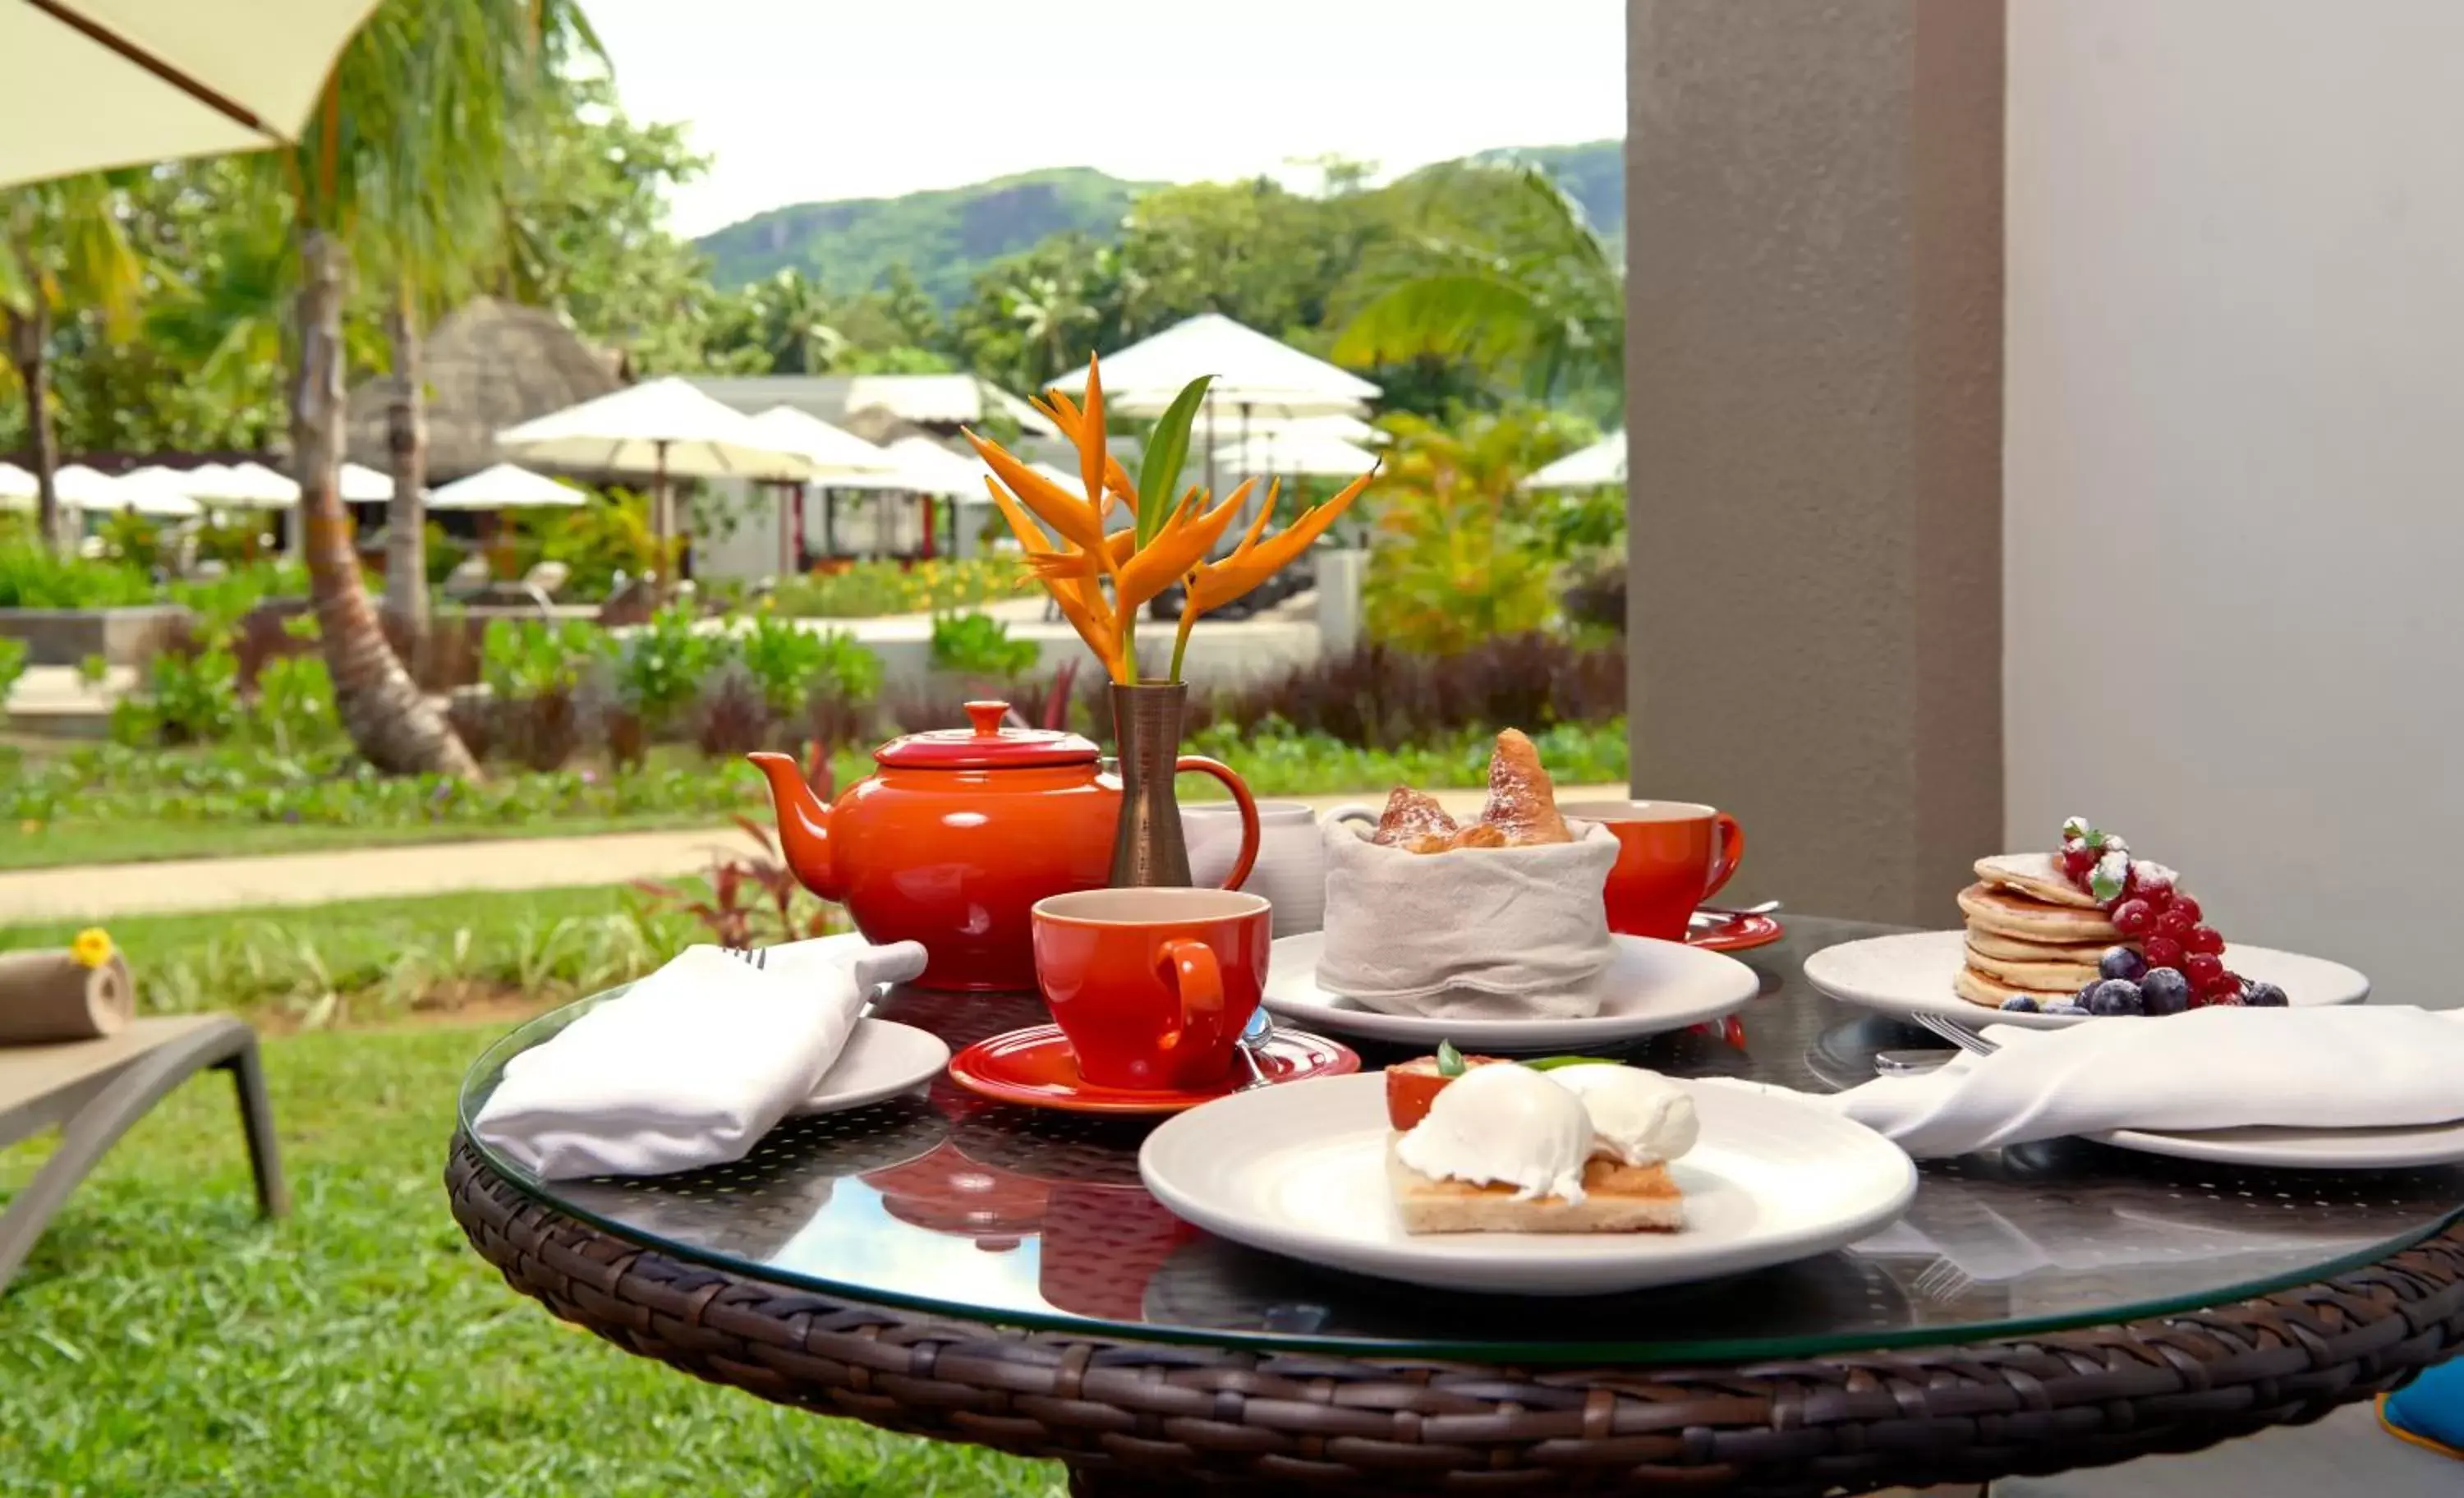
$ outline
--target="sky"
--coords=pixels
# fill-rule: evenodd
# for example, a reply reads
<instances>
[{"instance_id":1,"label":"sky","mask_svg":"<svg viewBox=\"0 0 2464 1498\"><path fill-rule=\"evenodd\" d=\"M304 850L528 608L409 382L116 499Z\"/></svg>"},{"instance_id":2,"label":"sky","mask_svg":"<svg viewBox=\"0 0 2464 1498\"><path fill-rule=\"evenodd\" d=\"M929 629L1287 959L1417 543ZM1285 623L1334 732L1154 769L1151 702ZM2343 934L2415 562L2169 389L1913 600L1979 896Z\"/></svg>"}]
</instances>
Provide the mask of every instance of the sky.
<instances>
[{"instance_id":1,"label":"sky","mask_svg":"<svg viewBox=\"0 0 2464 1498\"><path fill-rule=\"evenodd\" d=\"M712 169L674 193L674 228L693 236L781 204L953 187L1035 167L1088 165L1125 178L1179 181L1237 178L1264 172L1314 181L1287 163L1330 154L1376 163L1385 174L1494 146L1562 143L1624 134L1623 0L585 0L584 8L610 56L625 110L638 120L684 122Z\"/></svg>"}]
</instances>

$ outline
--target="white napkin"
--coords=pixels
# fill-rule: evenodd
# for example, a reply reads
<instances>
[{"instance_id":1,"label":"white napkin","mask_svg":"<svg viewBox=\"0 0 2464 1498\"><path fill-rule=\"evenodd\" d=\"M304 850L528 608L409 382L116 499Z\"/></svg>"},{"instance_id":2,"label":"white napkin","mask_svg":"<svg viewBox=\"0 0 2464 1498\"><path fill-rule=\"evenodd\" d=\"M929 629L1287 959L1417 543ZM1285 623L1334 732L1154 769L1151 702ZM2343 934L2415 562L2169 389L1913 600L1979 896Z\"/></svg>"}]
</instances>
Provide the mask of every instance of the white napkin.
<instances>
[{"instance_id":1,"label":"white napkin","mask_svg":"<svg viewBox=\"0 0 2464 1498\"><path fill-rule=\"evenodd\" d=\"M2464 1013L2392 1006L2323 1006L2287 1009L2209 1008L2159 1019L2108 1018L2048 1031L1995 1024L1982 1032L2002 1047L1990 1057L1963 1054L1933 1072L1878 1079L1825 1100L1829 1105L1885 1135L1917 1157L1937 1157L2043 1139L2125 1129L2197 1131L2250 1126L2351 1128L2420 1125L2464 1118Z\"/></svg>"},{"instance_id":2,"label":"white napkin","mask_svg":"<svg viewBox=\"0 0 2464 1498\"><path fill-rule=\"evenodd\" d=\"M1605 915L1604 887L1619 849L1605 826L1578 822L1574 843L1419 853L1371 843L1364 827L1334 822L1323 830L1328 859L1323 945L1315 978L1320 986L1379 1012L1437 1018L1588 1018L1599 1012L1602 976L1617 955Z\"/></svg>"},{"instance_id":3,"label":"white napkin","mask_svg":"<svg viewBox=\"0 0 2464 1498\"><path fill-rule=\"evenodd\" d=\"M765 967L758 968L714 945L693 946L621 995L582 1016L550 1041L514 1057L473 1126L481 1140L544 1180L603 1175L659 1175L742 1159L772 1127L809 1099L839 1057L873 988L921 974L927 953L915 942L875 948L843 936L768 948Z\"/></svg>"}]
</instances>

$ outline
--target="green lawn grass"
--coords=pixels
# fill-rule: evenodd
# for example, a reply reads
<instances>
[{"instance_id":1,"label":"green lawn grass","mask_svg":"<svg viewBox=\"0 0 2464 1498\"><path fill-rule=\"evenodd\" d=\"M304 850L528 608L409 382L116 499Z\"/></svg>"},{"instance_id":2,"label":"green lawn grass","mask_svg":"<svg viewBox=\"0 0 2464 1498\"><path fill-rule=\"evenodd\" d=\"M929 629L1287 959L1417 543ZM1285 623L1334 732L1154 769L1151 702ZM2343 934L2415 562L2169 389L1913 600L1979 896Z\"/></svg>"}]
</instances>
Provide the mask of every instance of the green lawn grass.
<instances>
[{"instance_id":1,"label":"green lawn grass","mask_svg":"<svg viewBox=\"0 0 2464 1498\"><path fill-rule=\"evenodd\" d=\"M537 821L503 825L444 824L385 826L320 824L165 822L137 828L117 822L71 822L43 825L33 830L0 828L0 870L35 870L95 864L271 855L359 848L539 837L560 837L712 826L709 815L652 813L632 817Z\"/></svg>"},{"instance_id":2,"label":"green lawn grass","mask_svg":"<svg viewBox=\"0 0 2464 1498\"><path fill-rule=\"evenodd\" d=\"M332 1495L575 1495L579 1498L827 1494L842 1498L1053 1494L1063 1486L1058 1467L876 1433L706 1385L570 1329L513 1291L469 1249L448 1212L440 1179L457 1081L491 1032L468 1026L300 1035L268 1041L265 1056L297 1209L284 1223L257 1223L229 1085L216 1075L195 1080L137 1126L69 1202L0 1306L0 1493ZM0 1193L20 1188L40 1160L34 1145L0 1153Z\"/></svg>"},{"instance_id":3,"label":"green lawn grass","mask_svg":"<svg viewBox=\"0 0 2464 1498\"><path fill-rule=\"evenodd\" d=\"M655 906L628 887L605 885L520 892L486 892L115 918L103 923L136 975L140 1010L164 1014L230 1008L279 1023L338 1024L393 1020L419 1009L517 994L543 1004L638 977L708 932L690 917ZM62 946L89 921L47 921L0 927L0 950ZM686 883L700 894L708 885L696 879Z\"/></svg>"}]
</instances>

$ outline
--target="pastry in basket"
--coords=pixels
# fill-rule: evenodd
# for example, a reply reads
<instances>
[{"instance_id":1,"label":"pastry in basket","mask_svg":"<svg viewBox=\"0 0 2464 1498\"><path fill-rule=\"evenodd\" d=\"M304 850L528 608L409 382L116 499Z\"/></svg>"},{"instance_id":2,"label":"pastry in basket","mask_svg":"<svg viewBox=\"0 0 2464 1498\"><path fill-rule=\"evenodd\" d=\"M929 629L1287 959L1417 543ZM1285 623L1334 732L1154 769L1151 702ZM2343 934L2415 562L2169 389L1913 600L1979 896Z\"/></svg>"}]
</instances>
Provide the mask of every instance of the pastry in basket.
<instances>
[{"instance_id":1,"label":"pastry in basket","mask_svg":"<svg viewBox=\"0 0 2464 1498\"><path fill-rule=\"evenodd\" d=\"M1508 729L1498 736L1490 762L1487 801L1478 823L1463 827L1428 794L1402 785L1394 788L1371 840L1381 846L1399 847L1416 853L1431 854L1464 848L1510 847L1571 842L1573 835L1555 806L1552 784L1540 761L1535 744L1520 731Z\"/></svg>"},{"instance_id":2,"label":"pastry in basket","mask_svg":"<svg viewBox=\"0 0 2464 1498\"><path fill-rule=\"evenodd\" d=\"M1953 991L1970 1002L2010 1011L2079 1016L2159 1016L2212 1005L2283 1006L2289 998L2273 983L2248 981L2225 966L2225 939L2205 922L2200 902L2181 890L2174 870L2132 856L2126 842L2074 817L2065 822L2057 852L1998 854L1975 863L1976 881L1956 896L1967 924L1964 966L1953 976Z\"/></svg>"},{"instance_id":3,"label":"pastry in basket","mask_svg":"<svg viewBox=\"0 0 2464 1498\"><path fill-rule=\"evenodd\" d=\"M1655 1073L1609 1063L1586 1063L1549 1069L1484 1059L1477 1066L1448 1052L1441 1059L1389 1069L1389 1180L1406 1232L1417 1234L1495 1231L1549 1234L1675 1231L1685 1225L1682 1193L1665 1166L1693 1146L1699 1131L1691 1097ZM1428 1096L1426 1083L1434 1071L1438 1090Z\"/></svg>"},{"instance_id":4,"label":"pastry in basket","mask_svg":"<svg viewBox=\"0 0 2464 1498\"><path fill-rule=\"evenodd\" d=\"M1326 826L1326 903L1315 979L1321 988L1381 1013L1442 1019L1589 1018L1599 1013L1618 948L1607 926L1604 890L1619 848L1608 829L1589 823L1570 826L1556 808L1553 788L1529 738L1509 729L1498 736L1491 760L1489 793L1480 820L1459 824L1423 792L1397 786L1372 833L1339 821Z\"/></svg>"}]
</instances>

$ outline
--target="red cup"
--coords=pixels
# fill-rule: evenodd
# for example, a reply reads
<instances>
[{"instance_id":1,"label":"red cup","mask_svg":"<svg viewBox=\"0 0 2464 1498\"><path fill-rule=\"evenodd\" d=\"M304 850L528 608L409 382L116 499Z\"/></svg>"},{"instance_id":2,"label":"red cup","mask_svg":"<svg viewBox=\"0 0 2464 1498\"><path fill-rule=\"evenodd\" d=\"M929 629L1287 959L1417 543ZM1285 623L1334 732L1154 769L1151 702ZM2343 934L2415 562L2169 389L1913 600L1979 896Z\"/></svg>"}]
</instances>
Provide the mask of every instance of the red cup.
<instances>
[{"instance_id":1,"label":"red cup","mask_svg":"<svg viewBox=\"0 0 2464 1498\"><path fill-rule=\"evenodd\" d=\"M1696 906L1717 892L1732 875L1745 850L1743 834L1735 819L1705 804L1634 800L1560 805L1563 817L1603 824L1619 842L1619 854L1607 881L1605 896L1609 928L1618 934L1682 941Z\"/></svg>"},{"instance_id":2,"label":"red cup","mask_svg":"<svg viewBox=\"0 0 2464 1498\"><path fill-rule=\"evenodd\" d=\"M1265 897L1235 891L1177 888L1089 890L1045 897L1032 906L1032 941L1038 984L1088 1083L1131 1090L1174 1091L1210 1086L1230 1074L1237 1038L1260 1003L1272 935L1271 907Z\"/></svg>"}]
</instances>

